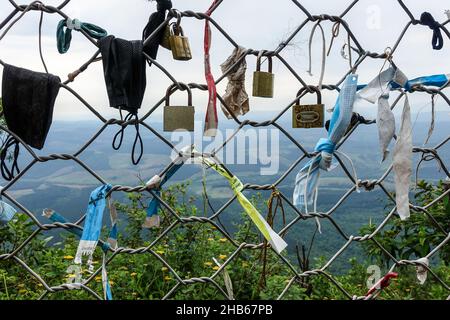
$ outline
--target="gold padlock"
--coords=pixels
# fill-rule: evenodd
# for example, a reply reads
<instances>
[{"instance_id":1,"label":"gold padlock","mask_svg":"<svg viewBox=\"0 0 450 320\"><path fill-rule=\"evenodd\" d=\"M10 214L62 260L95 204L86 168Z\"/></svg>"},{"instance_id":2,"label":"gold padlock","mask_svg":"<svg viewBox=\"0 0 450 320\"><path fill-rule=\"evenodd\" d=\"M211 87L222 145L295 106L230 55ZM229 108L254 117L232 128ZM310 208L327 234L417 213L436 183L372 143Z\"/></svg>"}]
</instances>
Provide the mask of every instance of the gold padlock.
<instances>
[{"instance_id":1,"label":"gold padlock","mask_svg":"<svg viewBox=\"0 0 450 320\"><path fill-rule=\"evenodd\" d=\"M171 50L170 43L170 37L171 33L170 28L170 24L167 24L165 28L164 27L164 32L162 37L160 45L165 48L169 50Z\"/></svg>"},{"instance_id":2,"label":"gold padlock","mask_svg":"<svg viewBox=\"0 0 450 320\"><path fill-rule=\"evenodd\" d=\"M261 58L265 51L260 51L257 59L257 63L256 70L253 76L253 96L256 97L272 98L274 91L274 75L272 72L272 57L270 56L267 57L268 61L268 72L261 71Z\"/></svg>"},{"instance_id":3,"label":"gold padlock","mask_svg":"<svg viewBox=\"0 0 450 320\"><path fill-rule=\"evenodd\" d=\"M184 36L184 33L182 28L178 21L176 24L172 24L170 30L169 43L170 41L170 47L172 51L173 57L175 60L179 60L186 61L192 59L192 56L188 38Z\"/></svg>"},{"instance_id":4,"label":"gold padlock","mask_svg":"<svg viewBox=\"0 0 450 320\"><path fill-rule=\"evenodd\" d=\"M297 97L301 96L305 91L310 90L314 91L317 95L317 104L307 105L300 105L300 99L299 97L292 109L292 118L293 128L322 128L324 125L324 104L322 104L322 98L320 90L316 87L312 86L302 88L297 94Z\"/></svg>"},{"instance_id":5,"label":"gold padlock","mask_svg":"<svg viewBox=\"0 0 450 320\"><path fill-rule=\"evenodd\" d=\"M172 132L177 130L194 131L194 121L195 109L192 105L192 93L188 85L182 83L178 83L178 85L188 92L188 106L170 106L170 96L178 89L177 84L174 84L167 89L166 96L163 119L163 130L167 132Z\"/></svg>"}]
</instances>

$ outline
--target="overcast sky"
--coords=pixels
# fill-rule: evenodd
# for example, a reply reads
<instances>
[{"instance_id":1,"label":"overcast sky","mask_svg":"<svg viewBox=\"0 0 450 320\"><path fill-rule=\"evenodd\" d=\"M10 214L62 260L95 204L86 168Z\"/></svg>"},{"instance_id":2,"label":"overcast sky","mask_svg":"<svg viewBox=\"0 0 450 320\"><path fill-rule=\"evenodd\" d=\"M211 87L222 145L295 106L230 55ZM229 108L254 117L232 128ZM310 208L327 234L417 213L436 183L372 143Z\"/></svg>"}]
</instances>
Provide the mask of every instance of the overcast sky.
<instances>
[{"instance_id":1,"label":"overcast sky","mask_svg":"<svg viewBox=\"0 0 450 320\"><path fill-rule=\"evenodd\" d=\"M273 50L297 26L304 21L305 15L289 0L225 0L212 16L237 43L247 48ZM72 0L63 10L71 17L99 25L117 37L131 40L140 38L149 16L155 9L156 3L145 0ZM386 47L393 45L409 19L395 0L361 0L345 17L360 44L367 50L374 52L383 52ZM431 43L432 32L428 27L412 26L394 56L394 60L409 78L440 73L450 74L450 40L445 38L444 49L438 51L432 50ZM38 31L39 13L33 10L15 25L0 43L0 58L10 64L38 71L43 71L38 52ZM79 33L74 32L70 50L67 54L59 55L56 46L56 27L60 17L55 14L45 14L43 28L43 51L50 72L65 80L68 74L76 69L96 52L95 47ZM194 58L187 62L173 61L170 51L160 48L158 59L179 81L205 83L203 63L203 38L204 22L193 18L183 18L182 23L185 33L189 37ZM295 38L290 47L281 54L307 83L317 84L320 68L322 43L320 33L315 34L313 47L313 77L308 75L308 40L313 23L309 23ZM250 107L252 112L265 112L272 117L295 97L300 84L280 62L274 60L275 84L275 99L251 98ZM106 117L117 117L117 112L109 107L101 65L99 61L77 78L71 86ZM63 89L57 100L54 117L59 120L96 119L87 109ZM341 57L340 51L347 38L344 28L336 41L326 65L325 83L333 84L344 76L349 63ZM165 93L166 88L170 85L170 80L155 67L147 69L148 81L142 112L149 110ZM439 21L446 21L445 9L450 9L450 2L439 0L404 0L417 18L424 11L429 11ZM220 65L234 49L219 32L213 28L213 41L211 54L213 74L217 77L221 75ZM333 15L339 15L351 1L301 0L302 4L313 14L327 13ZM382 60L367 59L358 70L360 83L366 83L376 76L383 64ZM211 0L172 0L175 8L203 12L210 6ZM413 112L428 110L430 98L427 94L415 93L411 101ZM206 93L196 90L193 95L197 112L205 111L207 98ZM256 58L249 55L246 88L251 96L252 74L254 70ZM0 0L0 18L4 19L13 9L8 0ZM376 107L358 102L355 110L371 116ZM328 107L334 104L337 93L324 91L324 100ZM323 22L328 47L330 39L332 22ZM184 96L180 92L173 100L177 105L185 104ZM62 0L45 0L47 4L58 5ZM223 94L226 82L218 86L219 93ZM445 111L450 110L441 101L439 108ZM154 115L156 121L161 121L161 112Z\"/></svg>"}]
</instances>

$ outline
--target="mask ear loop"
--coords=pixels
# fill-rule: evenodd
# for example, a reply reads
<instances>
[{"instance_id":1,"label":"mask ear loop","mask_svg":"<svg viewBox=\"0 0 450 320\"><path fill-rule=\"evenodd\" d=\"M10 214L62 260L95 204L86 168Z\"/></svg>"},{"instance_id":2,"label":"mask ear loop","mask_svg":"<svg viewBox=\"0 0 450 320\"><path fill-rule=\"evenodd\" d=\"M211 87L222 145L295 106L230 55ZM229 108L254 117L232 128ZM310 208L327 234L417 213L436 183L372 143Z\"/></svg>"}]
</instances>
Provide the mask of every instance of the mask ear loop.
<instances>
[{"instance_id":1,"label":"mask ear loop","mask_svg":"<svg viewBox=\"0 0 450 320\"><path fill-rule=\"evenodd\" d=\"M20 174L20 170L18 167L18 159L20 148L19 142L12 136L9 136L2 146L0 154L0 167L1 173L3 177L6 181L10 181L14 179L15 173ZM11 170L7 167L6 163L9 159L8 158L9 153L8 152L9 148L14 146L14 150L12 156L12 161Z\"/></svg>"},{"instance_id":2,"label":"mask ear loop","mask_svg":"<svg viewBox=\"0 0 450 320\"><path fill-rule=\"evenodd\" d=\"M124 135L124 131L126 127L122 122L121 126L121 128L115 135L112 142L112 146L114 150L118 150L121 148L123 140ZM126 120L126 117L124 120L122 110L123 109L119 108L121 122L127 121ZM116 147L116 142L118 137L120 137L119 143Z\"/></svg>"},{"instance_id":3,"label":"mask ear loop","mask_svg":"<svg viewBox=\"0 0 450 320\"><path fill-rule=\"evenodd\" d=\"M126 123L134 119L135 123L136 135L133 144L131 156L133 165L137 165L142 158L143 154L143 142L142 138L140 134L139 121L137 114L130 112L128 114L124 119L123 117L122 110L123 109L119 108L120 113L121 121ZM124 133L127 126L128 125L122 124L120 129L115 135L113 139L112 146L114 150L119 150L123 144ZM139 155L136 160L135 152L136 154L136 148L139 143L139 151L140 149ZM119 137L119 143L116 142Z\"/></svg>"},{"instance_id":4,"label":"mask ear loop","mask_svg":"<svg viewBox=\"0 0 450 320\"><path fill-rule=\"evenodd\" d=\"M320 28L322 36L323 47L322 50L322 59L321 72L318 86L319 90L322 90L322 85L325 72L326 58L326 43L324 31L321 25L319 20L313 27L310 35L309 42L309 68L307 72L308 72L310 76L313 76L312 71L312 43L313 37L318 26Z\"/></svg>"},{"instance_id":5,"label":"mask ear loop","mask_svg":"<svg viewBox=\"0 0 450 320\"><path fill-rule=\"evenodd\" d=\"M135 122L136 134L132 149L132 162L135 166L139 163L143 156L143 141L140 132L139 118L138 118L137 114L133 114L129 113L132 115L131 118L135 117ZM136 147L139 142L139 149L140 151L138 157L136 161L135 155Z\"/></svg>"},{"instance_id":6,"label":"mask ear loop","mask_svg":"<svg viewBox=\"0 0 450 320\"><path fill-rule=\"evenodd\" d=\"M41 61L47 74L49 73L47 66L44 59L42 47L42 32L43 16L44 12L42 10L40 14L39 26L38 31L39 29L39 36L38 34L39 44L39 52Z\"/></svg>"}]
</instances>

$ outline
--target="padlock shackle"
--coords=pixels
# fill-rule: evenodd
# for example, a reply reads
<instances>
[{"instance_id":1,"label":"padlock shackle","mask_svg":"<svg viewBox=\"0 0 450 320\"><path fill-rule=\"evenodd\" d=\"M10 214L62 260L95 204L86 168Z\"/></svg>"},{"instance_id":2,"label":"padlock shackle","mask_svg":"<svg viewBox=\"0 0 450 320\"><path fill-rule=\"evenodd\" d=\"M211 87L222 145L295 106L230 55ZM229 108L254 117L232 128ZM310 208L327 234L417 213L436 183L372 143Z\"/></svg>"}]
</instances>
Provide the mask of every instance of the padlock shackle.
<instances>
[{"instance_id":1,"label":"padlock shackle","mask_svg":"<svg viewBox=\"0 0 450 320\"><path fill-rule=\"evenodd\" d=\"M180 12L177 10L175 10L176 14L177 21L175 22L173 22L169 25L172 27L171 30L172 31L174 35L179 35L184 36L184 34L183 30L181 26L181 20L182 16Z\"/></svg>"},{"instance_id":2,"label":"padlock shackle","mask_svg":"<svg viewBox=\"0 0 450 320\"><path fill-rule=\"evenodd\" d=\"M172 22L169 27L170 29L170 33L171 35L180 36L184 36L184 32L181 26L182 25L178 25L177 22Z\"/></svg>"},{"instance_id":3,"label":"padlock shackle","mask_svg":"<svg viewBox=\"0 0 450 320\"><path fill-rule=\"evenodd\" d=\"M322 98L321 91L315 86L305 86L299 90L296 96L298 97L295 103L298 105L300 104L300 96L306 91L312 91L316 93L317 97L317 104L322 104Z\"/></svg>"},{"instance_id":4,"label":"padlock shackle","mask_svg":"<svg viewBox=\"0 0 450 320\"><path fill-rule=\"evenodd\" d=\"M188 106L192 106L192 92L189 86L186 84L179 82L178 84L176 83L173 84L167 89L166 94L165 101L165 105L168 106L170 105L170 97L175 91L179 90L179 87L181 87L184 89L181 91L185 91L185 89L188 93Z\"/></svg>"},{"instance_id":5,"label":"padlock shackle","mask_svg":"<svg viewBox=\"0 0 450 320\"><path fill-rule=\"evenodd\" d=\"M261 70L261 59L263 55L268 51L264 50L261 50L258 55L257 58L256 71L260 72ZM267 56L269 66L268 67L268 72L271 73L272 73L272 68L273 64L272 60L272 56Z\"/></svg>"}]
</instances>

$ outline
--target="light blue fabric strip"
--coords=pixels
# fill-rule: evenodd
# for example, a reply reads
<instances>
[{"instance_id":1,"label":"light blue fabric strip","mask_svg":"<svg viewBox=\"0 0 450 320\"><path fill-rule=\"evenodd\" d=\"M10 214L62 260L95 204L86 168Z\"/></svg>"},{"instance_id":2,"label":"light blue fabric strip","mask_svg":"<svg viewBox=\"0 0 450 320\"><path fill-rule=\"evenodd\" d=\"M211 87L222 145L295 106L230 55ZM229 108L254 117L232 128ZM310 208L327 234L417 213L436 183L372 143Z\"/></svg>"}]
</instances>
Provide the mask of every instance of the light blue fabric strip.
<instances>
[{"instance_id":1,"label":"light blue fabric strip","mask_svg":"<svg viewBox=\"0 0 450 320\"><path fill-rule=\"evenodd\" d=\"M160 189L177 171L183 166L184 162L180 162L180 163L173 165L166 173L163 177L160 183L160 187L159 189L154 191L155 194L159 197L161 197L161 193ZM153 197L150 202L147 208L146 212L147 217L150 217L158 214L158 211L161 205L159 200L155 197Z\"/></svg>"},{"instance_id":2,"label":"light blue fabric strip","mask_svg":"<svg viewBox=\"0 0 450 320\"><path fill-rule=\"evenodd\" d=\"M56 212L53 212L51 216L49 218L52 222L67 223L69 222L65 217ZM118 232L117 223L112 226L109 237L110 238L117 240L118 234ZM82 236L82 230L77 228L69 228L68 231L80 237ZM107 252L108 251L110 246L106 241L102 246L102 251Z\"/></svg>"},{"instance_id":3,"label":"light blue fabric strip","mask_svg":"<svg viewBox=\"0 0 450 320\"><path fill-rule=\"evenodd\" d=\"M416 78L408 81L406 86L405 84L406 89L410 88L415 85L432 86L437 87L441 87L445 85L448 81L449 80L447 76L448 75L440 74L442 75L437 75L427 76ZM395 82L391 82L391 88L393 89L397 89L403 87Z\"/></svg>"},{"instance_id":4,"label":"light blue fabric strip","mask_svg":"<svg viewBox=\"0 0 450 320\"><path fill-rule=\"evenodd\" d=\"M400 88L404 88L408 90L414 85L421 85L426 86L441 87L445 85L449 80L449 76L444 74L440 74L438 75L424 76L409 80L404 86L401 85L393 81L390 82L390 86L392 90L398 89ZM357 91L359 91L367 87L367 84L357 85Z\"/></svg>"},{"instance_id":5,"label":"light blue fabric strip","mask_svg":"<svg viewBox=\"0 0 450 320\"><path fill-rule=\"evenodd\" d=\"M58 213L54 211L49 218L51 221L55 222L64 223L68 223L68 220L64 217ZM68 231L80 237L81 237L82 233L82 231L81 229L73 228L69 228Z\"/></svg>"},{"instance_id":6,"label":"light blue fabric strip","mask_svg":"<svg viewBox=\"0 0 450 320\"><path fill-rule=\"evenodd\" d=\"M300 171L296 177L295 186L293 196L293 204L301 210L314 203L319 180L320 169L327 170L331 167L331 163L325 164L323 160L324 153L331 155L334 153L336 145L342 138L345 134L350 123L353 111L353 105L356 93L358 76L351 73L346 79L341 90L334 109L331 119L327 138L321 138L315 147L315 151L320 153L317 157L309 161Z\"/></svg>"},{"instance_id":7,"label":"light blue fabric strip","mask_svg":"<svg viewBox=\"0 0 450 320\"><path fill-rule=\"evenodd\" d=\"M0 200L0 224L4 225L11 221L17 212L15 208L5 202Z\"/></svg>"},{"instance_id":8,"label":"light blue fabric strip","mask_svg":"<svg viewBox=\"0 0 450 320\"><path fill-rule=\"evenodd\" d=\"M104 210L106 206L106 197L107 193L111 190L112 186L110 184L106 184L97 188L91 193L89 202L86 214L86 219L82 235L81 240L98 241L99 239L102 226L102 222Z\"/></svg>"}]
</instances>

